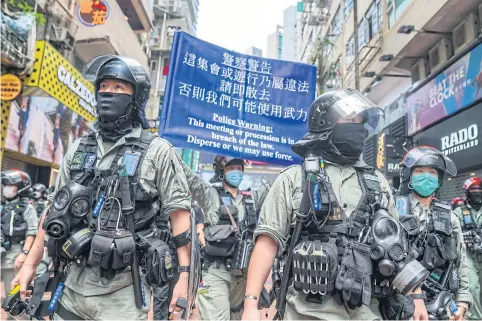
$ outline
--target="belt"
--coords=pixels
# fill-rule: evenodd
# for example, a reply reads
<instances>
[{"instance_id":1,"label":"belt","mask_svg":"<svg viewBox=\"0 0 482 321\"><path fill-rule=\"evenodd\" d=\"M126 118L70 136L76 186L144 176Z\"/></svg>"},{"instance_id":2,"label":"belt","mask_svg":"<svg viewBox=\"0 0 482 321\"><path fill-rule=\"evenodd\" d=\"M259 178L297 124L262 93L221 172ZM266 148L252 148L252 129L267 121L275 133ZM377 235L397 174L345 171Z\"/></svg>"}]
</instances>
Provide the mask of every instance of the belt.
<instances>
[{"instance_id":1,"label":"belt","mask_svg":"<svg viewBox=\"0 0 482 321\"><path fill-rule=\"evenodd\" d=\"M58 308L56 312L63 320L84 320L84 319L73 313L69 311L65 308L59 303Z\"/></svg>"},{"instance_id":2,"label":"belt","mask_svg":"<svg viewBox=\"0 0 482 321\"><path fill-rule=\"evenodd\" d=\"M362 231L362 229L355 227L350 227L343 225L325 225L321 230L322 233L331 233L344 234L352 237L359 236Z\"/></svg>"}]
</instances>

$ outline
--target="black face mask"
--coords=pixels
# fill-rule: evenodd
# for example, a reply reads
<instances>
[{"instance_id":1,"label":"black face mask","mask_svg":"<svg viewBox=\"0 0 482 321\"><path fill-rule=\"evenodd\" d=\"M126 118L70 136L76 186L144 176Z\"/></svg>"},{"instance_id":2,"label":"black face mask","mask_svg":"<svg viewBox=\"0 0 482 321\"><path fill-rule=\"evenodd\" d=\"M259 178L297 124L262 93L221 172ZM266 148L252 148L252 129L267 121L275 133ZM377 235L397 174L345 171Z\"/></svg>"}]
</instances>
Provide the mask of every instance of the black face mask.
<instances>
[{"instance_id":1,"label":"black face mask","mask_svg":"<svg viewBox=\"0 0 482 321\"><path fill-rule=\"evenodd\" d=\"M469 190L468 194L468 198L471 204L481 204L482 202L482 191L470 192Z\"/></svg>"},{"instance_id":2,"label":"black face mask","mask_svg":"<svg viewBox=\"0 0 482 321\"><path fill-rule=\"evenodd\" d=\"M334 145L341 155L341 159L337 159L336 162L342 165L348 164L352 164L356 163L359 159L364 147L364 142L366 137L368 133L364 126L364 124L360 123L339 123L341 124L336 124L332 132L332 144Z\"/></svg>"},{"instance_id":3,"label":"black face mask","mask_svg":"<svg viewBox=\"0 0 482 321\"><path fill-rule=\"evenodd\" d=\"M132 96L127 94L123 94L106 92L98 93L97 94L96 98L97 102L97 110L101 126L107 123L113 123L119 120L123 116L129 118L130 108Z\"/></svg>"}]
</instances>

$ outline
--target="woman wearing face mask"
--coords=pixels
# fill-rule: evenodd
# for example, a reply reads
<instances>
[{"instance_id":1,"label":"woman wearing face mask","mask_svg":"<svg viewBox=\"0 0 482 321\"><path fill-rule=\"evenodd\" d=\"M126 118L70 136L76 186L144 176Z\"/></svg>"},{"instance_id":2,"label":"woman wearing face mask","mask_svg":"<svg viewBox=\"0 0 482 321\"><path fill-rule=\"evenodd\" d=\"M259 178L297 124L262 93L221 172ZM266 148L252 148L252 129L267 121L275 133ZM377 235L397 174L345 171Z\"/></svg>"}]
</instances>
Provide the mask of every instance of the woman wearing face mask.
<instances>
[{"instance_id":1,"label":"woman wearing face mask","mask_svg":"<svg viewBox=\"0 0 482 321\"><path fill-rule=\"evenodd\" d=\"M466 252L459 220L456 215L451 209L451 205L437 200L435 194L442 184L447 175L453 176L457 173L455 165L449 158L435 148L428 146L419 146L409 151L402 160L401 185L397 198L397 208L400 220L410 234L410 243L413 249L412 256L419 261L431 273L422 287L423 294L411 298L416 299L423 298L429 315L431 319L448 320L463 320L466 311L472 302L472 298L468 286L468 274ZM443 280L451 280L444 283Z\"/></svg>"}]
</instances>

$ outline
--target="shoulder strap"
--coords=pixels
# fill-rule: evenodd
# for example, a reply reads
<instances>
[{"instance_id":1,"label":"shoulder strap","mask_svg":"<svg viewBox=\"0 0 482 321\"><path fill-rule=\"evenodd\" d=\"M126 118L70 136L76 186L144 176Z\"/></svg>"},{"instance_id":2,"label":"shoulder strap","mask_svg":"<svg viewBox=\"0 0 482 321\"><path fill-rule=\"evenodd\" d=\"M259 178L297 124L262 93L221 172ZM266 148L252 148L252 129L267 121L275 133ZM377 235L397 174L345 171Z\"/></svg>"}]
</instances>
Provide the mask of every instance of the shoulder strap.
<instances>
[{"instance_id":1,"label":"shoulder strap","mask_svg":"<svg viewBox=\"0 0 482 321\"><path fill-rule=\"evenodd\" d=\"M237 224L232 215L229 209L224 202L222 198L221 193L225 193L223 189L217 188L216 188L220 200L220 204L225 207L229 217L235 233L238 233L239 229Z\"/></svg>"}]
</instances>

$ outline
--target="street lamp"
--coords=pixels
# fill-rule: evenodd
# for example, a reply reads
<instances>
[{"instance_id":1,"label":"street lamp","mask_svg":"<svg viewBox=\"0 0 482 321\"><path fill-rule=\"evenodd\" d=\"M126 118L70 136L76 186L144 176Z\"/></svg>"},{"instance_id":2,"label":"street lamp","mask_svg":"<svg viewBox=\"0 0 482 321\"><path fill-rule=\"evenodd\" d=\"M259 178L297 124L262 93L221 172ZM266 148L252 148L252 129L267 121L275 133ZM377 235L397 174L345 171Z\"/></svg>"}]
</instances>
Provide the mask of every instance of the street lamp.
<instances>
[{"instance_id":1,"label":"street lamp","mask_svg":"<svg viewBox=\"0 0 482 321\"><path fill-rule=\"evenodd\" d=\"M380 77L380 81L383 77L403 78L410 78L412 77L408 75L398 74L381 74L377 77ZM374 77L378 75L373 71L368 71L363 74L363 77L368 78Z\"/></svg>"},{"instance_id":2,"label":"street lamp","mask_svg":"<svg viewBox=\"0 0 482 321\"><path fill-rule=\"evenodd\" d=\"M425 33L430 34L445 35L449 35L452 33L448 32L442 32L430 30L416 30L414 25L403 25L398 29L397 33L402 34L410 34L413 32Z\"/></svg>"}]
</instances>

